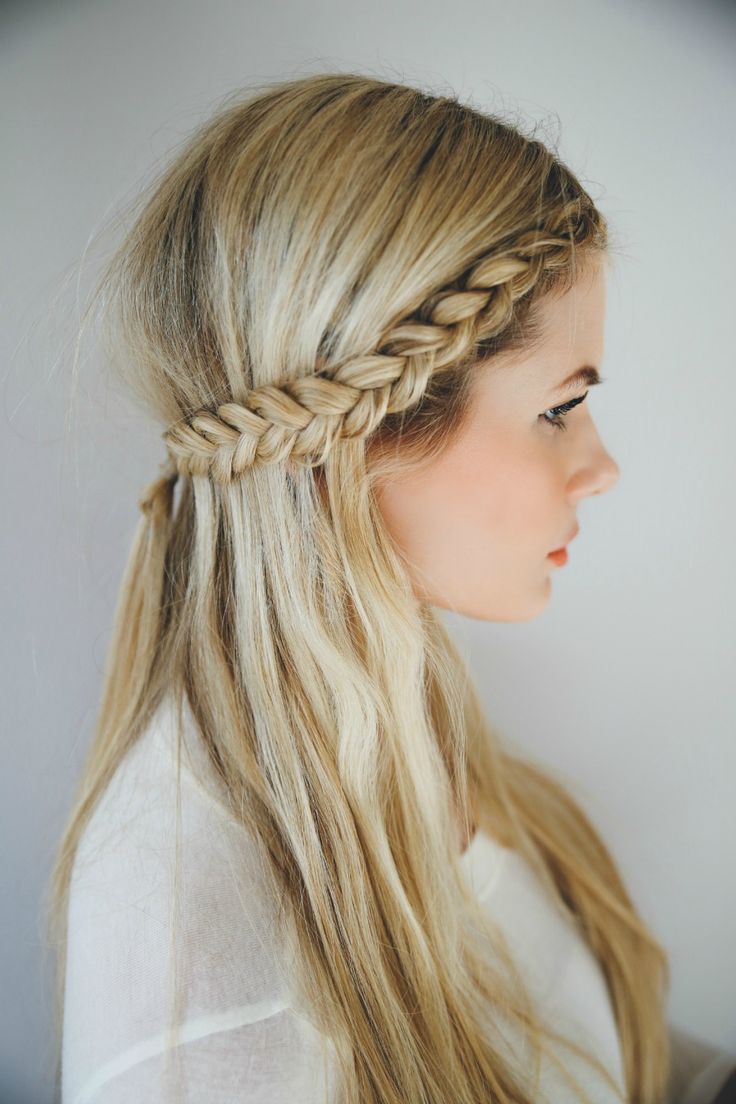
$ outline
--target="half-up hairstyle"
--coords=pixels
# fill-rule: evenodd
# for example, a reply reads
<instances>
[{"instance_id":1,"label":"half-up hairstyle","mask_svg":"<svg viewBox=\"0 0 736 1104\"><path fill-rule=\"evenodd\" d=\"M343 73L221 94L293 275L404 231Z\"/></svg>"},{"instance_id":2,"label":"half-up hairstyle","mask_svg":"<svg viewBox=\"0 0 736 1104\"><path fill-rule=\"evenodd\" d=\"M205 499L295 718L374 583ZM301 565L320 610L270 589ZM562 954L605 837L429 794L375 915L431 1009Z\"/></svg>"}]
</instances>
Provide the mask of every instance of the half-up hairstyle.
<instances>
[{"instance_id":1,"label":"half-up hairstyle","mask_svg":"<svg viewBox=\"0 0 736 1104\"><path fill-rule=\"evenodd\" d=\"M510 753L486 717L466 665L435 612L414 596L404 565L384 526L373 493L378 480L437 456L454 440L472 403L474 374L493 355L528 349L539 337L539 304L573 286L587 261L608 251L606 221L578 180L541 141L456 99L362 75L335 72L267 85L229 102L193 134L141 198L139 211L104 273L97 296L124 355L120 369L143 408L162 428L167 457L161 474L141 495L141 518L121 587L95 732L51 882L54 942L59 954L58 1016L63 1002L63 958L69 881L78 840L104 789L168 691L187 698L232 810L262 847L280 910L281 937L300 963L294 991L340 1059L341 1104L533 1104L543 1051L560 1068L553 1040L584 1056L536 1010L488 907L476 900L461 875L457 827L477 826L527 859L578 928L602 968L621 1038L628 1102L662 1101L669 1061L664 1002L669 979L666 955L635 908L611 855L581 807L551 773ZM521 1032L533 1061L521 1068L504 1049L497 1027L504 1020ZM571 1076L571 1100L589 1098ZM590 1064L612 1085L607 1069L591 1054Z\"/></svg>"}]
</instances>

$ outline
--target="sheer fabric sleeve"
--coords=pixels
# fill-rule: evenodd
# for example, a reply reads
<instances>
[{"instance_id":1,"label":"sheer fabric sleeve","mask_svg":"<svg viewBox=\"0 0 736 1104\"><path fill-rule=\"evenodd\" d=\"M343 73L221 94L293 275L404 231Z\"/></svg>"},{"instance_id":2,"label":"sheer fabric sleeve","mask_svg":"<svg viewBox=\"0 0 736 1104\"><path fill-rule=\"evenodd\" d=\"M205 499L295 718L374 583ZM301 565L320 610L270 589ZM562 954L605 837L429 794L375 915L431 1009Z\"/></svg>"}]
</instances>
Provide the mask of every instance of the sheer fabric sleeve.
<instances>
[{"instance_id":1,"label":"sheer fabric sleeve","mask_svg":"<svg viewBox=\"0 0 736 1104\"><path fill-rule=\"evenodd\" d=\"M318 1033L290 1000L287 965L274 940L275 903L266 891L257 851L246 833L182 770L177 836L176 778L160 745L149 739L132 749L88 825L75 862L70 893L62 1057L61 1104L183 1104L207 1100L208 1104L327 1104L333 1092L329 1045L323 1055Z\"/></svg>"},{"instance_id":2,"label":"sheer fabric sleeve","mask_svg":"<svg viewBox=\"0 0 736 1104\"><path fill-rule=\"evenodd\" d=\"M715 1047L676 1024L670 1022L668 1029L671 1050L670 1079L667 1092L666 1104L713 1104L726 1081L736 1068L736 1053Z\"/></svg>"}]
</instances>

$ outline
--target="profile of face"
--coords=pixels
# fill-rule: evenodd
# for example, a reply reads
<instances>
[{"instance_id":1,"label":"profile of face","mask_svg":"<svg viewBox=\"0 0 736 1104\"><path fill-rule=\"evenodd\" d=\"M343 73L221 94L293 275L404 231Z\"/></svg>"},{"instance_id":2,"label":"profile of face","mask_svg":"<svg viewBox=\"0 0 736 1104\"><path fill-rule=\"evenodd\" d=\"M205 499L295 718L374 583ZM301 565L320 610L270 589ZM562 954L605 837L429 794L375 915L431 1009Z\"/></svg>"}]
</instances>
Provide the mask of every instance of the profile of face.
<instances>
[{"instance_id":1,"label":"profile of face","mask_svg":"<svg viewBox=\"0 0 736 1104\"><path fill-rule=\"evenodd\" d=\"M592 262L567 293L548 298L542 306L543 339L532 352L489 361L480 367L473 383L468 419L449 448L423 469L375 484L376 500L387 529L407 568L415 596L431 604L481 620L511 622L529 621L543 609L551 592L551 572L562 569L548 554L566 545L579 526L578 505L585 497L603 493L618 481L619 467L600 441L587 401L579 402L566 413L564 405L587 394L585 382L566 390L559 385L580 368L600 366L604 344L605 270L602 263Z\"/></svg>"}]
</instances>

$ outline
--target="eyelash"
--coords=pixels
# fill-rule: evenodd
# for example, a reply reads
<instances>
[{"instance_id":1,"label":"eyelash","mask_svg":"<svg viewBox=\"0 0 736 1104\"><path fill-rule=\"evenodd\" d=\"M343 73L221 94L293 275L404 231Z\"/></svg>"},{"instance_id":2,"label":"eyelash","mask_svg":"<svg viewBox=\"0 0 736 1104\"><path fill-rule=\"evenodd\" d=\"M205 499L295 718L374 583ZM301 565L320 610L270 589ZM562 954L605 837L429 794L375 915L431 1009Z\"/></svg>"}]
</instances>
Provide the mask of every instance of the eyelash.
<instances>
[{"instance_id":1,"label":"eyelash","mask_svg":"<svg viewBox=\"0 0 736 1104\"><path fill-rule=\"evenodd\" d=\"M557 429L565 431L567 427L564 421L564 416L576 406L583 402L587 396L588 392L586 390L585 394L566 403L556 407L550 408L538 417L547 425L550 425ZM546 418L547 413L555 414L553 418Z\"/></svg>"}]
</instances>

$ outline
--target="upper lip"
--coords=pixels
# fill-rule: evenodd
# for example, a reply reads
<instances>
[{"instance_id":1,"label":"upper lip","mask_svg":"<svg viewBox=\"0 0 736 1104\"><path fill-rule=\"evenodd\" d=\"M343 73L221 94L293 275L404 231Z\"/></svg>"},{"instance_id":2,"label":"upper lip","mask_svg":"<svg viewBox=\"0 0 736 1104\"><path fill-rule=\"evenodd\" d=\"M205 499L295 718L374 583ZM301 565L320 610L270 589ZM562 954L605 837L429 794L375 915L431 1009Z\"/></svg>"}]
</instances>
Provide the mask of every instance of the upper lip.
<instances>
[{"instance_id":1,"label":"upper lip","mask_svg":"<svg viewBox=\"0 0 736 1104\"><path fill-rule=\"evenodd\" d=\"M579 533L579 527L576 527L570 535L566 540L563 545L556 548L551 551L559 551L566 547L567 544L576 537Z\"/></svg>"}]
</instances>

